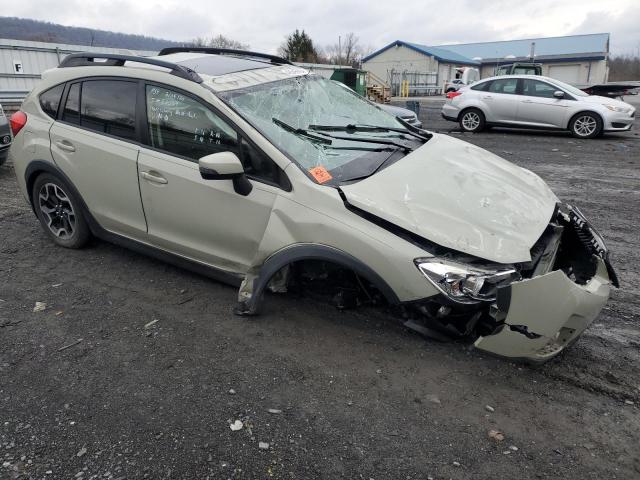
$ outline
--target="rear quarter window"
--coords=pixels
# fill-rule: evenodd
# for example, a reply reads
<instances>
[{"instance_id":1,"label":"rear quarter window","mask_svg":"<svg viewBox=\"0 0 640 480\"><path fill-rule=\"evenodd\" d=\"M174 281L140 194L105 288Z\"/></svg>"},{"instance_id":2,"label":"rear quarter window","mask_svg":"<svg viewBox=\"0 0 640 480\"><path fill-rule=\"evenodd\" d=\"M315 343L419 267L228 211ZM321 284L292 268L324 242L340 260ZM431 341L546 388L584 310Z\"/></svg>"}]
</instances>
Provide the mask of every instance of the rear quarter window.
<instances>
[{"instance_id":1,"label":"rear quarter window","mask_svg":"<svg viewBox=\"0 0 640 480\"><path fill-rule=\"evenodd\" d=\"M56 118L61 99L62 94L64 89L64 84L62 84L51 88L40 94L39 99L41 107L45 113L49 116L54 119Z\"/></svg>"},{"instance_id":2,"label":"rear quarter window","mask_svg":"<svg viewBox=\"0 0 640 480\"><path fill-rule=\"evenodd\" d=\"M480 91L486 91L491 82L489 81L485 82L483 82L478 84L471 87L469 87L473 90Z\"/></svg>"}]
</instances>

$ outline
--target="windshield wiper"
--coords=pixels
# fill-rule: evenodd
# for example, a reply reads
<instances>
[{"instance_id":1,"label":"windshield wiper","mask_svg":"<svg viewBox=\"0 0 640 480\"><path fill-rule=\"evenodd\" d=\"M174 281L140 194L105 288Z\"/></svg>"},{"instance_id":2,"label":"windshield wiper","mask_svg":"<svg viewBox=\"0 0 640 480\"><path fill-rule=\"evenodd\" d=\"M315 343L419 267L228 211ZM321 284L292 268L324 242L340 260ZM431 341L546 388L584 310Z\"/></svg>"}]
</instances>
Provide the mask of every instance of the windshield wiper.
<instances>
[{"instance_id":1,"label":"windshield wiper","mask_svg":"<svg viewBox=\"0 0 640 480\"><path fill-rule=\"evenodd\" d=\"M320 130L315 130L325 137L331 138L333 139L354 142L370 143L377 144L394 146L407 152L411 152L413 150L410 146L399 143L389 140L379 139L373 138L351 137L332 135L324 133Z\"/></svg>"},{"instance_id":2,"label":"windshield wiper","mask_svg":"<svg viewBox=\"0 0 640 480\"><path fill-rule=\"evenodd\" d=\"M272 118L272 122L279 126L285 130L291 133L307 139L310 141L326 145L331 145L332 141L326 138L319 136L313 134L303 129L294 127L274 117Z\"/></svg>"},{"instance_id":3,"label":"windshield wiper","mask_svg":"<svg viewBox=\"0 0 640 480\"><path fill-rule=\"evenodd\" d=\"M396 116L396 120L416 135L420 135L422 137L426 139L426 141L430 140L433 136L433 134L428 132L423 129L414 126L409 123L400 116ZM424 133L426 135L421 135Z\"/></svg>"},{"instance_id":4,"label":"windshield wiper","mask_svg":"<svg viewBox=\"0 0 640 480\"><path fill-rule=\"evenodd\" d=\"M392 132L410 135L425 142L429 140L432 136L424 136L408 129L367 125L348 124L344 126L318 125L309 125L307 130L334 132Z\"/></svg>"},{"instance_id":5,"label":"windshield wiper","mask_svg":"<svg viewBox=\"0 0 640 480\"><path fill-rule=\"evenodd\" d=\"M392 146L377 148L360 147L352 146L340 146L342 147L334 146L323 147L326 150L354 150L358 151L377 152L389 151L394 152L400 150L400 148Z\"/></svg>"}]
</instances>

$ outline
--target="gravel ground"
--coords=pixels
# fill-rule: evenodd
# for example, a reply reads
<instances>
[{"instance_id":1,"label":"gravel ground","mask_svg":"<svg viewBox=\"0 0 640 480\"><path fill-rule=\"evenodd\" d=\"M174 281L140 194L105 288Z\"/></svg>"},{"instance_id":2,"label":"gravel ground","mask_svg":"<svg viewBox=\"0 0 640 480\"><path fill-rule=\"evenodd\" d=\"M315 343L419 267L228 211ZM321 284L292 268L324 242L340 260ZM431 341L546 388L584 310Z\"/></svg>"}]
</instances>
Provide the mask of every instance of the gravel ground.
<instances>
[{"instance_id":1,"label":"gravel ground","mask_svg":"<svg viewBox=\"0 0 640 480\"><path fill-rule=\"evenodd\" d=\"M248 320L230 313L236 297L235 289L100 241L78 252L52 246L18 192L11 164L0 169L0 478L162 479L275 478L420 479L555 478L640 478L640 249L640 136L636 133L617 134L590 141L578 141L565 134L495 130L477 135L462 134L438 116L441 101L423 102L421 116L427 127L464 138L539 174L562 199L577 204L607 238L621 282L602 314L576 345L542 368L532 368L485 356L464 344L427 342L376 312L368 310L341 312L311 299L289 296L269 296L263 316ZM491 429L504 433L502 442L488 437ZM232 432L229 422L244 421L242 430ZM36 301L47 303L45 311L32 312Z\"/></svg>"}]
</instances>

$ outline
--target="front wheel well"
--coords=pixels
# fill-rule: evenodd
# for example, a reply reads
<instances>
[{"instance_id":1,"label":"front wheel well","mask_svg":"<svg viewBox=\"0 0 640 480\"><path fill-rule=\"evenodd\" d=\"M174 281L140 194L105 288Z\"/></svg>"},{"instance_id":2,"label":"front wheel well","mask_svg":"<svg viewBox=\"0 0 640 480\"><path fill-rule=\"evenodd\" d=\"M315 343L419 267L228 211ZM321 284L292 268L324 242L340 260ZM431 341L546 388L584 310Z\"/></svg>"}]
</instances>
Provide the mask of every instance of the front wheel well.
<instances>
[{"instance_id":1,"label":"front wheel well","mask_svg":"<svg viewBox=\"0 0 640 480\"><path fill-rule=\"evenodd\" d=\"M255 276L246 275L239 293L239 303L235 310L237 314L248 315L256 314L264 292L281 271L292 266L313 263L322 263L355 273L354 281L360 279L375 288L388 303L395 304L401 303L395 292L380 275L363 262L349 254L333 247L319 244L298 244L283 249L268 258Z\"/></svg>"},{"instance_id":2,"label":"front wheel well","mask_svg":"<svg viewBox=\"0 0 640 480\"><path fill-rule=\"evenodd\" d=\"M595 111L591 110L584 110L578 112L570 117L566 126L567 129L570 129L571 125L575 118L581 115L586 114L592 114L596 116L602 123L604 126L604 120L602 116L602 115Z\"/></svg>"}]
</instances>

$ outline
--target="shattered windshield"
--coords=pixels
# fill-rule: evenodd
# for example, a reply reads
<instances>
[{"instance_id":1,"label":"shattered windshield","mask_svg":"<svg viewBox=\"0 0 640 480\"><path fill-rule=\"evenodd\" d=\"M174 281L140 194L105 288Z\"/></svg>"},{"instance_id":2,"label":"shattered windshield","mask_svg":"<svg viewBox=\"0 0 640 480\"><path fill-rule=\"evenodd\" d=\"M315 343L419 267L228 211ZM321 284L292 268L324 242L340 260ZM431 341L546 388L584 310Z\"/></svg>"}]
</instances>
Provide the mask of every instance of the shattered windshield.
<instances>
[{"instance_id":1,"label":"shattered windshield","mask_svg":"<svg viewBox=\"0 0 640 480\"><path fill-rule=\"evenodd\" d=\"M221 93L220 97L262 133L277 147L292 159L317 182L333 184L364 178L405 155L423 143L391 115L372 104L341 84L316 75L306 75Z\"/></svg>"}]
</instances>

